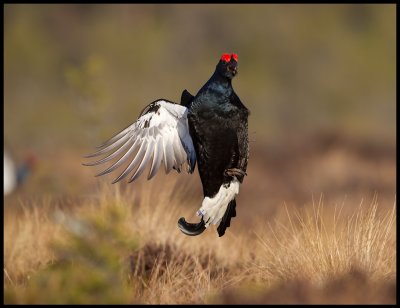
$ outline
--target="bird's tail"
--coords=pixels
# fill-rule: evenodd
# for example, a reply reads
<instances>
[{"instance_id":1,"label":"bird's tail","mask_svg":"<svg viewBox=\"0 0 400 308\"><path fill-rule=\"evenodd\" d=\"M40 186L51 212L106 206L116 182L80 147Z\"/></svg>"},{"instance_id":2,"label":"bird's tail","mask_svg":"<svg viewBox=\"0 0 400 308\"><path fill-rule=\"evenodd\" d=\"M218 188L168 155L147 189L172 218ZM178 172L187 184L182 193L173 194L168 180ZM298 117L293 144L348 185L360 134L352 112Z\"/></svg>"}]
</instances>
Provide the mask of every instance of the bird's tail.
<instances>
[{"instance_id":1,"label":"bird's tail","mask_svg":"<svg viewBox=\"0 0 400 308\"><path fill-rule=\"evenodd\" d=\"M197 215L203 217L205 224L205 228L212 224L217 225L221 225L218 232L221 237L224 233L226 228L229 227L231 217L236 217L236 213L235 206L236 208L235 198L239 191L239 187L240 183L235 176L230 183L222 184L217 194L211 198L209 197L205 197L202 203L202 207L197 211Z\"/></svg>"},{"instance_id":2,"label":"bird's tail","mask_svg":"<svg viewBox=\"0 0 400 308\"><path fill-rule=\"evenodd\" d=\"M226 227L227 229L230 225L230 222L232 217L236 217L236 202L234 198L229 204L225 213L217 229L219 236L220 237L224 235L225 233Z\"/></svg>"},{"instance_id":3,"label":"bird's tail","mask_svg":"<svg viewBox=\"0 0 400 308\"><path fill-rule=\"evenodd\" d=\"M196 235L201 234L210 224L219 225L217 230L220 237L224 235L226 228L230 226L231 218L236 216L236 204L235 197L239 192L239 187L240 183L235 176L232 181L221 186L217 194L212 197L204 197L201 208L197 212L196 214L202 217L200 223L187 223L185 219L181 218L178 222L178 225L182 232L188 235Z\"/></svg>"}]
</instances>

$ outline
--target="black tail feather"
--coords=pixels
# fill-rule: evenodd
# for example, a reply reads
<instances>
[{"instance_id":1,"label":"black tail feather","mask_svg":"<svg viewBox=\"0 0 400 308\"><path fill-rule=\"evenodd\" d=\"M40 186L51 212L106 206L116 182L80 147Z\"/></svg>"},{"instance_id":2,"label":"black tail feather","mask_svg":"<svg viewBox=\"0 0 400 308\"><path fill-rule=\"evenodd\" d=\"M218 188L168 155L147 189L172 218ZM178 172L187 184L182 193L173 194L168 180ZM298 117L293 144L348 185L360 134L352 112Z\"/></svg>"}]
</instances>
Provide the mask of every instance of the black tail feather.
<instances>
[{"instance_id":1,"label":"black tail feather","mask_svg":"<svg viewBox=\"0 0 400 308\"><path fill-rule=\"evenodd\" d=\"M196 236L200 234L205 231L206 228L205 225L203 218L200 219L202 220L198 223L187 223L184 217L181 217L178 221L178 226L181 231L185 234L191 236Z\"/></svg>"},{"instance_id":2,"label":"black tail feather","mask_svg":"<svg viewBox=\"0 0 400 308\"><path fill-rule=\"evenodd\" d=\"M234 198L229 204L225 213L217 229L219 236L220 237L224 235L225 233L226 228L230 227L230 222L232 217L236 217L236 202Z\"/></svg>"}]
</instances>

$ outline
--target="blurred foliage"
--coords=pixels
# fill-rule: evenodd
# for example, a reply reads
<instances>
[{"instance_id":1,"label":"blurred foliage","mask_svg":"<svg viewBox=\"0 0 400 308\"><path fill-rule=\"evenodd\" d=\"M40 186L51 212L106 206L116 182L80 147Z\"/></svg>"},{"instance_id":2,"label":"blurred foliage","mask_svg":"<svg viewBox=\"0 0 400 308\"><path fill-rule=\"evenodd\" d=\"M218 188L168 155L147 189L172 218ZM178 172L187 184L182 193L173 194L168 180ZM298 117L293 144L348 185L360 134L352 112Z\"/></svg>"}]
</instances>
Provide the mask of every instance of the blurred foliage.
<instances>
[{"instance_id":1,"label":"blurred foliage","mask_svg":"<svg viewBox=\"0 0 400 308\"><path fill-rule=\"evenodd\" d=\"M103 62L101 58L94 56L90 56L80 67L74 66L70 66L65 69L65 77L68 84L76 97L76 101L72 105L82 121L92 128L83 132L83 135L88 139L98 136L101 131L100 119L106 118L107 106L107 102L108 102L106 89L99 79L99 77L103 69Z\"/></svg>"},{"instance_id":2,"label":"blurred foliage","mask_svg":"<svg viewBox=\"0 0 400 308\"><path fill-rule=\"evenodd\" d=\"M131 302L131 293L128 283L129 264L126 259L126 255L137 248L136 244L122 222L126 214L122 207L116 207L110 204L100 213L91 213L82 218L75 218L67 216L61 211L56 212L55 219L66 227L66 236L61 240L52 244L56 261L32 275L25 285L11 285L5 286L5 303L12 304L105 304L121 304Z\"/></svg>"},{"instance_id":3,"label":"blurred foliage","mask_svg":"<svg viewBox=\"0 0 400 308\"><path fill-rule=\"evenodd\" d=\"M325 206L321 197L318 204L295 211L281 205L276 216L263 215L254 208L251 223L243 224L241 209L233 227L222 240L218 237L215 229L206 231L201 238L183 236L176 226L177 215L192 207L190 200L183 205L182 196L190 193L178 181L166 183L160 181L150 191L144 186L137 186L134 194L128 189L113 189L104 184L95 196L73 201L41 198L22 208L23 215L16 213L17 207L5 207L4 232L4 291L6 304L193 304L290 303L327 304L344 303L391 304L396 301L396 204L388 211L374 200L370 207L363 208L351 204L339 207ZM257 203L259 207L266 206L266 201Z\"/></svg>"},{"instance_id":4,"label":"blurred foliage","mask_svg":"<svg viewBox=\"0 0 400 308\"><path fill-rule=\"evenodd\" d=\"M383 281L378 283L370 281L366 273L356 268L351 268L347 273L334 276L324 287L312 285L307 279L298 279L282 282L269 288L251 285L246 287L238 288L231 288L223 291L221 295L212 300L216 304L232 305L244 303L252 305L279 304L282 305L316 305L365 304L369 305L374 304L379 304L392 305L396 303L396 283L394 280L388 281Z\"/></svg>"},{"instance_id":5,"label":"blurred foliage","mask_svg":"<svg viewBox=\"0 0 400 308\"><path fill-rule=\"evenodd\" d=\"M288 135L300 134L323 129L334 130L349 135L393 139L395 135L395 4L348 5L236 4L198 4L194 5L178 4L50 4L6 4L4 14L4 56L5 70L4 79L5 93L4 98L5 140L16 148L30 146L35 148L60 146L68 147L97 144L133 121L144 106L155 99L162 97L178 101L182 90L186 88L194 95L212 73L221 53L234 52L239 54L239 74L233 83L238 94L251 111L250 130L251 138L262 144L265 140L278 141Z\"/></svg>"},{"instance_id":6,"label":"blurred foliage","mask_svg":"<svg viewBox=\"0 0 400 308\"><path fill-rule=\"evenodd\" d=\"M95 4L5 4L4 10L4 135L6 144L16 153L32 147L43 160L34 177L29 196L35 192L50 191L80 196L88 191L88 182L93 184L92 172L80 166L81 156L103 141L135 120L145 105L158 98L166 98L178 102L183 88L195 94L211 75L222 52L236 52L239 56L239 74L233 82L236 92L251 112L249 128L250 139L263 149L253 156L247 184L243 186L241 203L248 206L249 221L253 224L255 214L280 209L283 199L304 200L297 197L312 191L329 191L342 197L343 192L354 193L359 186L363 195L377 188L386 189L391 201L394 189L394 147L383 147L383 155L377 154L375 145L364 147L354 140L379 139L383 143L395 143L396 105L396 6L392 4L305 5L283 4ZM111 207L108 211L78 218L57 216L67 229L65 241L54 244L55 263L35 273L22 285L5 284L5 303L131 303L135 292L142 292L146 283L152 282L157 292L162 293L164 272L177 278L182 275L179 256L185 259L191 274L183 277L180 285L171 284L171 290L195 294L186 284L212 275L200 277L191 265L204 263L193 260L174 247L151 243L140 251L121 222L124 212ZM173 259L176 266L164 271L162 260L170 265ZM133 275L129 260L138 259ZM331 132L327 140L317 136L321 132ZM152 224L159 224L154 213L150 208ZM219 247L213 251L227 251L231 261L233 252ZM371 154L364 161L357 152ZM166 182L159 175L160 187L165 187ZM363 294L372 288L368 283ZM212 274L213 267L204 262ZM392 299L392 284L388 292ZM293 291L290 285L285 295ZM160 190L148 189L149 194ZM179 203L187 203L186 196ZM214 286L222 286L217 279ZM169 219L163 215L163 224ZM149 259L140 259L144 253ZM148 298L154 295L150 288ZM168 294L173 300L176 293Z\"/></svg>"}]
</instances>

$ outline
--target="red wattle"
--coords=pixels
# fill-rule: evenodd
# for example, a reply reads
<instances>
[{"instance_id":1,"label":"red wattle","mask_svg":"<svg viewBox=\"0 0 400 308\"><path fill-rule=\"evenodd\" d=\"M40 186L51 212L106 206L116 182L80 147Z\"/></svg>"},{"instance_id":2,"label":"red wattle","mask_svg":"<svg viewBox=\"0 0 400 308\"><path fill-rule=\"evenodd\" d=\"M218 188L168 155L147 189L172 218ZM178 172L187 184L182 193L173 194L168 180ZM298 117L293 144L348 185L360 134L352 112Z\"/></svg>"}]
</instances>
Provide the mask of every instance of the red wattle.
<instances>
[{"instance_id":1,"label":"red wattle","mask_svg":"<svg viewBox=\"0 0 400 308\"><path fill-rule=\"evenodd\" d=\"M226 61L224 62L229 62L231 58L231 55L226 53L225 53L221 56L221 60Z\"/></svg>"}]
</instances>

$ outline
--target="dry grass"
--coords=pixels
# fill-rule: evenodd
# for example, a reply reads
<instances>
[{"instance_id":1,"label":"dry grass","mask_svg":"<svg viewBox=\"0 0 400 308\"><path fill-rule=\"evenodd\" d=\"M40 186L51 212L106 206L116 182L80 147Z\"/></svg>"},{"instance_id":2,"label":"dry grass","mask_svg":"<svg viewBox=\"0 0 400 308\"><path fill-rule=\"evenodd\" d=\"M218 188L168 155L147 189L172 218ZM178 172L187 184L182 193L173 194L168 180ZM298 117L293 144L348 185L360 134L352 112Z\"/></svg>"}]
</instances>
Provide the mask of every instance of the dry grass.
<instances>
[{"instance_id":1,"label":"dry grass","mask_svg":"<svg viewBox=\"0 0 400 308\"><path fill-rule=\"evenodd\" d=\"M277 279L284 280L305 279L321 285L333 277L342 275L349 272L353 268L362 269L372 280L394 279L395 258L393 254L395 245L394 239L391 235L393 230L395 217L395 205L391 211L378 216L378 205L375 198L371 205L364 206L362 201L351 217L341 217L341 211L344 205L334 207L333 211L324 211L322 199L317 205L313 205L311 209L305 209L301 215L297 210L293 210L294 214L287 213L287 220L273 227L269 223L269 230L257 235L263 249L262 258L258 265L263 275L258 275L268 282Z\"/></svg>"},{"instance_id":2,"label":"dry grass","mask_svg":"<svg viewBox=\"0 0 400 308\"><path fill-rule=\"evenodd\" d=\"M5 303L31 304L38 303L147 303L155 304L198 303L395 303L395 204L390 211L379 207L376 198L368 205L362 202L351 211L352 215L343 214L342 208L349 204L327 208L322 201L296 211L283 206L274 220L259 216L253 226L241 225L238 216L224 238L218 238L215 230L209 230L198 237L188 237L181 234L176 225L178 218L184 216L191 220L198 201L190 185L178 180L166 181L161 177L142 186L123 186L101 185L96 193L81 200L60 200L46 199L27 202L21 201L21 212L5 207L4 246L4 279Z\"/></svg>"}]
</instances>

